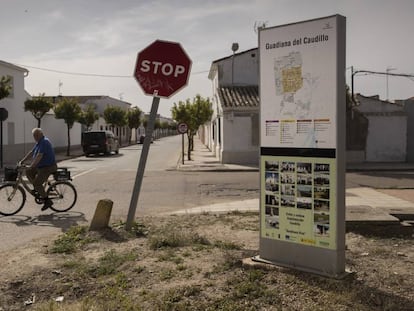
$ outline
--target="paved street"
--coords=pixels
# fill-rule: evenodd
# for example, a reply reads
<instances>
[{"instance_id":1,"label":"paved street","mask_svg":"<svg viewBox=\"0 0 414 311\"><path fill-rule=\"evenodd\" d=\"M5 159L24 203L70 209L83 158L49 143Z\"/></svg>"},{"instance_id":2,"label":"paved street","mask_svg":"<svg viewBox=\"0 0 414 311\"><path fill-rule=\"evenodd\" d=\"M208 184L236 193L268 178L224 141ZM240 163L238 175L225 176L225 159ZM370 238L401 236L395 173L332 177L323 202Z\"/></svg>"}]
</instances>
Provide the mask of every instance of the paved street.
<instances>
[{"instance_id":1,"label":"paved street","mask_svg":"<svg viewBox=\"0 0 414 311\"><path fill-rule=\"evenodd\" d=\"M192 213L203 212L224 212L233 210L244 211L248 210L259 211L259 172L257 167L221 164L214 158L209 150L196 139L191 161L185 160L183 165L180 159L181 141L179 136L161 139L151 144L150 151L137 209L136 217L147 215ZM89 223L99 200L108 198L114 202L112 221L125 220L129 207L139 158L142 145L133 145L120 149L120 155L88 157L81 156L79 151L72 152L79 157L69 158L59 153L60 165L70 168L79 196L77 204L74 209L66 213L58 214L51 211L41 212L39 207L29 197L27 204L19 214L11 217L0 217L0 233L3 238L0 250L5 250L27 243L32 240L56 235L74 225L84 225ZM365 223L398 224L401 220L414 221L414 170L409 167L390 167L383 163L372 171L357 167L346 174L346 219L348 223Z\"/></svg>"}]
</instances>

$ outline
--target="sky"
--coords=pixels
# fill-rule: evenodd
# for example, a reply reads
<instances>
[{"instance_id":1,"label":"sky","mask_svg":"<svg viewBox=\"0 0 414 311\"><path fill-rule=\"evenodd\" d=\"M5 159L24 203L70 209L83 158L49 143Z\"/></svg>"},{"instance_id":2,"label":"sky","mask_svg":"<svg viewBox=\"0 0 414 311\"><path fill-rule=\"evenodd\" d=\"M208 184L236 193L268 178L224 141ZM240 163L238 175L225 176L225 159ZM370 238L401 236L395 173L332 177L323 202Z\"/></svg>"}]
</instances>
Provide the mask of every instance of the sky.
<instances>
[{"instance_id":1,"label":"sky","mask_svg":"<svg viewBox=\"0 0 414 311\"><path fill-rule=\"evenodd\" d=\"M104 95L126 101L146 112L151 111L152 97L145 95L133 76L137 53L156 40L179 42L193 62L188 85L168 99L161 98L158 113L169 118L173 104L193 98L198 94L204 97L212 97L212 84L208 77L212 61L232 55L231 44L237 41L240 52L258 47L258 35L255 25L266 23L266 28L339 14L346 17L347 30L346 65L347 84L351 84L351 66L356 70L410 74L414 74L414 42L412 34L414 30L414 1L410 0L224 0L116 0L0 0L0 60L21 66L29 70L29 74L25 79L25 90L32 95L45 94L49 96ZM406 99L414 96L414 79L381 75L354 75L354 91L367 96L378 95L383 99Z\"/></svg>"}]
</instances>

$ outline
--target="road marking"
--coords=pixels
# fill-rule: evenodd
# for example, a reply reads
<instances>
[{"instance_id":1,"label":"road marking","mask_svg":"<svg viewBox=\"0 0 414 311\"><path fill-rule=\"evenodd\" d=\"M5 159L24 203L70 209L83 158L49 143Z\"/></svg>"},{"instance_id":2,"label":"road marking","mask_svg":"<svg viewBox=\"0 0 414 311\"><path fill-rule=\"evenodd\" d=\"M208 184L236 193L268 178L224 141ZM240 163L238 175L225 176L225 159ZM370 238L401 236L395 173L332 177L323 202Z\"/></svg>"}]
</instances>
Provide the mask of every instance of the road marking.
<instances>
[{"instance_id":1,"label":"road marking","mask_svg":"<svg viewBox=\"0 0 414 311\"><path fill-rule=\"evenodd\" d=\"M78 177L82 176L91 172L97 169L95 168L90 169L88 170L73 176L72 179L74 179Z\"/></svg>"}]
</instances>

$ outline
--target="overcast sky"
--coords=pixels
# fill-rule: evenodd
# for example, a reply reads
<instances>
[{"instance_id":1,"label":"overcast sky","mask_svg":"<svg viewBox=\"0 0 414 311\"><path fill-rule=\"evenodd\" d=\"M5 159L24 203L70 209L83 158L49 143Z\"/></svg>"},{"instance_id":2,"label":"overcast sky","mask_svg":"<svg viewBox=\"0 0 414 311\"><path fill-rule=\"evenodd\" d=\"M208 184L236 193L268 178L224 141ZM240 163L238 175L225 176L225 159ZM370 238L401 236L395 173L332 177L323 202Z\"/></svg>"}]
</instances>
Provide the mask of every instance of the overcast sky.
<instances>
[{"instance_id":1,"label":"overcast sky","mask_svg":"<svg viewBox=\"0 0 414 311\"><path fill-rule=\"evenodd\" d=\"M145 96L132 75L138 52L157 39L179 42L193 61L192 70L188 86L169 99L161 99L158 112L168 117L173 103L193 97L198 93L207 98L212 95L212 83L207 77L212 61L232 54L231 47L233 42L239 42L239 52L258 46L258 37L254 25L265 21L268 27L338 14L347 17L347 67L354 66L354 70L368 70L384 72L389 68L392 73L414 74L414 1L410 0L236 0L229 1L209 0L163 0L157 1L123 0L0 0L0 59L27 68L30 72L25 81L25 88L32 96L43 92L50 96L58 95L60 89L61 95L105 95L124 100L149 113L153 97ZM386 76L361 75L355 77L355 91L367 95L379 94L382 99L386 98ZM406 78L390 77L388 83L388 92L390 100L414 97L414 81ZM101 77L75 74L111 75L119 77ZM350 85L350 70L347 70L347 81ZM38 68L62 72L42 70Z\"/></svg>"}]
</instances>

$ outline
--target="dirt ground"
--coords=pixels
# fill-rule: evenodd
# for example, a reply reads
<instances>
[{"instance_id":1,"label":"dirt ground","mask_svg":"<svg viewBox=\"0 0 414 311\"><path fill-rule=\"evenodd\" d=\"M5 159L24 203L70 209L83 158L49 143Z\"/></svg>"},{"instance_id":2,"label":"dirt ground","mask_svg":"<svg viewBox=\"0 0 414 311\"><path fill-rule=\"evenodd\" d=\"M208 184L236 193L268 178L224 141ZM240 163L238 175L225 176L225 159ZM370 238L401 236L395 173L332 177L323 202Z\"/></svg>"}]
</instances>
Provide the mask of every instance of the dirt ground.
<instances>
[{"instance_id":1,"label":"dirt ground","mask_svg":"<svg viewBox=\"0 0 414 311\"><path fill-rule=\"evenodd\" d=\"M253 213L233 213L224 215L205 214L168 217L148 217L143 219L134 235L125 232L122 225L114 225L109 229L99 233L85 230L75 235L71 241L76 247L72 251L56 252L57 238L35 241L29 245L0 256L0 310L233 310L414 310L414 227L394 226L390 227L362 225L347 229L346 242L346 258L347 274L341 281L281 267L258 264L242 264L258 254L259 246L258 215Z\"/></svg>"}]
</instances>

